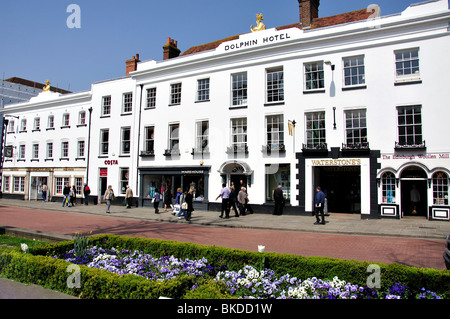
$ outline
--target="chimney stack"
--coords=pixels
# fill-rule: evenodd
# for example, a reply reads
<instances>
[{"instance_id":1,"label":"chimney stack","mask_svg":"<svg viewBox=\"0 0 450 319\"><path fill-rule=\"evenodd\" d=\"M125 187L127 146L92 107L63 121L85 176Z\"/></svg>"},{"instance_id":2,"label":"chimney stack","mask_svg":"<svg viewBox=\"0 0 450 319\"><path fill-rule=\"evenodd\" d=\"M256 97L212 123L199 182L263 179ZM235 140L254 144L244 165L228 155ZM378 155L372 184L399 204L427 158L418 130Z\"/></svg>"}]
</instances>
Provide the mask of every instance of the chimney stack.
<instances>
[{"instance_id":1,"label":"chimney stack","mask_svg":"<svg viewBox=\"0 0 450 319\"><path fill-rule=\"evenodd\" d=\"M299 4L300 12L300 22L303 28L309 27L312 25L314 18L318 18L318 14L319 10L320 0L298 0Z\"/></svg>"},{"instance_id":2,"label":"chimney stack","mask_svg":"<svg viewBox=\"0 0 450 319\"><path fill-rule=\"evenodd\" d=\"M179 56L181 52L177 47L177 41L168 37L167 42L167 44L163 46L163 60L166 60L178 57Z\"/></svg>"},{"instance_id":3,"label":"chimney stack","mask_svg":"<svg viewBox=\"0 0 450 319\"><path fill-rule=\"evenodd\" d=\"M127 60L126 61L126 76L127 76L131 73L129 72L133 72L137 70L137 65L140 61L139 58L139 54L135 54L137 55L132 57L134 58Z\"/></svg>"}]
</instances>

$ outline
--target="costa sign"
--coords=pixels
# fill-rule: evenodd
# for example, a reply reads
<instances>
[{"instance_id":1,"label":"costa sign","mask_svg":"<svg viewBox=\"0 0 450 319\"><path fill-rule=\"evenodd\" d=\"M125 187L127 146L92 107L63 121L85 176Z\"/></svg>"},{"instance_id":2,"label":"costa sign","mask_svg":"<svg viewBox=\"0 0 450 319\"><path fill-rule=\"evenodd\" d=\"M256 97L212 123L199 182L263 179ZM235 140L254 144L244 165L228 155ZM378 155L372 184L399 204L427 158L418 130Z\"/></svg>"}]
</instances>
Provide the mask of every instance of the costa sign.
<instances>
[{"instance_id":1,"label":"costa sign","mask_svg":"<svg viewBox=\"0 0 450 319\"><path fill-rule=\"evenodd\" d=\"M120 164L118 162L118 160L106 160L105 159L104 164L108 166L116 165Z\"/></svg>"}]
</instances>

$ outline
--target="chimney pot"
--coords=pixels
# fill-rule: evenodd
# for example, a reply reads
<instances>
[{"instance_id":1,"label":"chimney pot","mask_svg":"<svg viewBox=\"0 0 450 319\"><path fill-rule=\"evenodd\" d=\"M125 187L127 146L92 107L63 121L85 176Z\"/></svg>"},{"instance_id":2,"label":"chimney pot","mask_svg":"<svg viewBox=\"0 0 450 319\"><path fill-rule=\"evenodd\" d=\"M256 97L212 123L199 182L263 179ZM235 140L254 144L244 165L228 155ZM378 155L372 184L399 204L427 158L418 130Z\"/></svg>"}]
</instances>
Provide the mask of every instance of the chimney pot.
<instances>
[{"instance_id":1,"label":"chimney pot","mask_svg":"<svg viewBox=\"0 0 450 319\"><path fill-rule=\"evenodd\" d=\"M137 65L140 61L139 58L139 54L136 54L136 55L131 58L133 59L126 60L126 76L127 76L132 72L136 71L137 69Z\"/></svg>"},{"instance_id":2,"label":"chimney pot","mask_svg":"<svg viewBox=\"0 0 450 319\"><path fill-rule=\"evenodd\" d=\"M167 44L163 46L163 60L165 60L177 57L179 56L181 51L177 48L177 41L168 37Z\"/></svg>"},{"instance_id":3,"label":"chimney pot","mask_svg":"<svg viewBox=\"0 0 450 319\"><path fill-rule=\"evenodd\" d=\"M318 14L319 10L320 0L298 0L299 4L300 14L300 23L301 23L303 27L309 27L312 25L314 18L318 18Z\"/></svg>"}]
</instances>

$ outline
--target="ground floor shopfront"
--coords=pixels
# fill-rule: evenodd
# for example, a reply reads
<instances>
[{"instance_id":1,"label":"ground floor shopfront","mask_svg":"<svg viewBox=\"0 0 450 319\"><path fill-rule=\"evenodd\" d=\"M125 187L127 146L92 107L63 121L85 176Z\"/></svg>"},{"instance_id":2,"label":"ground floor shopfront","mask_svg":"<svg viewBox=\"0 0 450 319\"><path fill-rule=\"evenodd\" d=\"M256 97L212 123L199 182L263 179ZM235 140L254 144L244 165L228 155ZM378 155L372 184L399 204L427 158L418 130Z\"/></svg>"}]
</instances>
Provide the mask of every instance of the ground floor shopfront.
<instances>
[{"instance_id":1,"label":"ground floor shopfront","mask_svg":"<svg viewBox=\"0 0 450 319\"><path fill-rule=\"evenodd\" d=\"M361 214L361 218L401 218L415 216L430 220L450 221L450 207L448 198L450 170L450 157L448 153L406 155L402 154L382 154L378 151L370 151L350 153L344 153L337 148L330 151L298 153L297 176L298 181L297 188L299 205L298 209L299 213L310 213L314 211L314 200L317 186L321 187L326 196L326 211L330 213L346 213Z\"/></svg>"},{"instance_id":2,"label":"ground floor shopfront","mask_svg":"<svg viewBox=\"0 0 450 319\"><path fill-rule=\"evenodd\" d=\"M138 171L140 184L139 191L139 204L142 206L151 206L156 192L163 195L163 203L166 195L170 197L173 204L178 190L181 189L184 193L194 188L194 209L208 210L209 196L208 192L209 184L210 166L192 166L190 167L141 167Z\"/></svg>"},{"instance_id":3,"label":"ground floor shopfront","mask_svg":"<svg viewBox=\"0 0 450 319\"><path fill-rule=\"evenodd\" d=\"M133 175L128 167L91 168L92 180L99 183L91 187L94 203L101 202L102 194L110 184L119 185L116 204L122 204L126 187L130 181L134 192L135 202L138 206L152 206L152 200L155 192L170 194L173 203L178 189L185 191L194 188L194 208L200 210L221 211L221 200L215 200L223 184L229 187L234 185L238 191L242 185L246 187L255 213L273 213L273 190L281 184L286 203L285 214L309 214L314 211L314 200L317 186L320 186L326 195L326 211L330 213L345 213L360 214L362 218L395 218L399 219L412 216L432 220L450 221L450 204L448 199L450 170L450 153L398 154L383 154L378 151L366 150L364 152L346 153L339 149L323 152L301 152L296 155L298 161L295 165L286 161L271 164L250 162L244 160L231 160L211 165L205 165L174 167L139 167ZM47 188L46 199L56 201L61 200L64 186L68 183L76 188L78 198L83 196L83 187L86 182L86 167L77 168L8 168L3 171L3 187L2 192L4 197L29 200L43 200L43 190Z\"/></svg>"},{"instance_id":4,"label":"ground floor shopfront","mask_svg":"<svg viewBox=\"0 0 450 319\"><path fill-rule=\"evenodd\" d=\"M299 202L299 212L312 213L314 210L314 203L316 192L316 188L320 186L326 197L326 203L325 210L330 213L346 213L361 214L361 218L378 218L376 174L379 167L378 159L380 155L378 151L365 150L360 152L343 153L339 148L330 151L326 150L311 152L302 152L297 154L298 163L297 166L297 176L298 182L297 189L298 193L297 198Z\"/></svg>"},{"instance_id":5,"label":"ground floor shopfront","mask_svg":"<svg viewBox=\"0 0 450 319\"><path fill-rule=\"evenodd\" d=\"M139 181L139 205L146 206L151 206L153 197L156 191L164 194L169 193L174 199L179 188L184 192L194 189L194 209L221 211L221 199L216 200L224 183L229 188L233 186L238 193L241 187L245 187L254 212L259 213L273 213L273 191L281 184L286 204L286 212L294 212L296 205L291 202L291 189L293 184L290 163L279 163L269 164L248 162L244 160L229 160L224 162L207 165L179 167L142 167L138 169Z\"/></svg>"},{"instance_id":6,"label":"ground floor shopfront","mask_svg":"<svg viewBox=\"0 0 450 319\"><path fill-rule=\"evenodd\" d=\"M62 200L64 186L68 183L71 188L75 186L77 197L83 197L83 188L85 181L85 177L86 169L82 167L78 168L11 168L3 170L3 186L2 195L7 198L11 198L27 200L40 200L55 201Z\"/></svg>"},{"instance_id":7,"label":"ground floor shopfront","mask_svg":"<svg viewBox=\"0 0 450 319\"><path fill-rule=\"evenodd\" d=\"M421 154L382 154L381 162L383 167L379 172L377 176L379 191L379 196L378 200L380 208L380 215L383 217L389 217L400 218L412 216L416 216L426 218L430 220L450 220L450 208L448 196L449 189L450 165L450 153L423 153Z\"/></svg>"}]
</instances>

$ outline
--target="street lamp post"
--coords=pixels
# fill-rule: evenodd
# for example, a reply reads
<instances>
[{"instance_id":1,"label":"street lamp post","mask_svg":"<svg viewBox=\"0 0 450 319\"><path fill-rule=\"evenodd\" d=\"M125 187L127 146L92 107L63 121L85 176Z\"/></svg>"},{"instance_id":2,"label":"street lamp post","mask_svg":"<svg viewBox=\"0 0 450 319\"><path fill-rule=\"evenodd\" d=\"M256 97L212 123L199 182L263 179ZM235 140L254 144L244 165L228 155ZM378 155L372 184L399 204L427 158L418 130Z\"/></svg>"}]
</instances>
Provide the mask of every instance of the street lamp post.
<instances>
[{"instance_id":1,"label":"street lamp post","mask_svg":"<svg viewBox=\"0 0 450 319\"><path fill-rule=\"evenodd\" d=\"M9 120L5 117L12 117L18 119L20 118L18 116L6 115L4 117L2 113L1 117L2 123L1 131L0 150L0 198L2 198L3 184L3 171L4 155L6 144L7 131L7 127L9 123Z\"/></svg>"}]
</instances>

